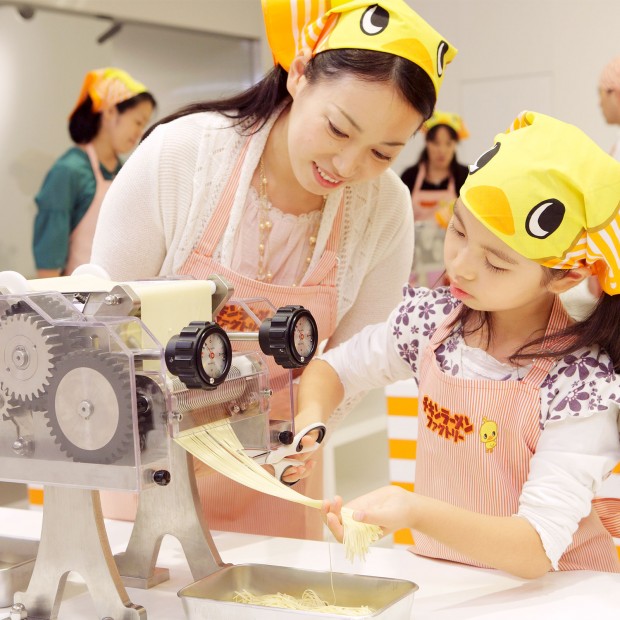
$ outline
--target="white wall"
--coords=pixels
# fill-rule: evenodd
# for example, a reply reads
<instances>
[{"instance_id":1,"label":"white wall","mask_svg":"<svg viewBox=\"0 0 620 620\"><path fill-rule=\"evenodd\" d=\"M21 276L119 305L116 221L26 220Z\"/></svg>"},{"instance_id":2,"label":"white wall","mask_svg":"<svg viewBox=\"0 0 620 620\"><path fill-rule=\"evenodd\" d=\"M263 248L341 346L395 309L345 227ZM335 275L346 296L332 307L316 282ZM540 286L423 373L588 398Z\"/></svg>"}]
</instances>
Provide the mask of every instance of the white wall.
<instances>
[{"instance_id":1,"label":"white wall","mask_svg":"<svg viewBox=\"0 0 620 620\"><path fill-rule=\"evenodd\" d=\"M598 105L597 84L601 70L612 57L620 54L620 2L616 0L406 0L412 7L459 49L458 55L448 69L437 107L463 114L472 136L459 146L459 155L463 161L470 162L490 146L494 135L506 128L517 113L526 108L550 114L580 127L606 151L614 142L618 127L606 126ZM398 173L415 160L423 144L422 136L417 136L394 164Z\"/></svg>"}]
</instances>

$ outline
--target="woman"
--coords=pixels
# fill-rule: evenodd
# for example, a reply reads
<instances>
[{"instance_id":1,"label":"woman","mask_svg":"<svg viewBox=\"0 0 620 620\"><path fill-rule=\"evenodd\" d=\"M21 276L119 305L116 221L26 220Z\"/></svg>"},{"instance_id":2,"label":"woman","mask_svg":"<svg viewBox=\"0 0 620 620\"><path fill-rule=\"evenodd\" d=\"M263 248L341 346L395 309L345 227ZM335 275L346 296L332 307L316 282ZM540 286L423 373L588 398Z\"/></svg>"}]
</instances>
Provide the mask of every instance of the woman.
<instances>
[{"instance_id":1,"label":"woman","mask_svg":"<svg viewBox=\"0 0 620 620\"><path fill-rule=\"evenodd\" d=\"M424 125L425 137L425 147L415 165L405 170L401 178L408 187L411 193L415 224L415 251L411 281L414 285L432 286L440 280L443 272L443 246L445 224L449 218L449 210L455 201L468 173L468 167L458 162L456 152L459 141L470 136L459 114L436 111Z\"/></svg>"},{"instance_id":2,"label":"woman","mask_svg":"<svg viewBox=\"0 0 620 620\"><path fill-rule=\"evenodd\" d=\"M264 79L246 92L226 100L194 105L162 121L135 152L108 194L96 233L92 259L117 280L186 273L200 278L216 272L233 282L237 298L265 297L275 306L298 303L310 309L317 321L320 337L330 347L358 331L363 325L385 319L409 270L403 267L412 251L413 230L408 191L388 166L432 111L445 67L457 52L401 0L384 1L381 8L371 2L347 1L320 3L330 9L324 15L317 12L318 3L263 1L268 37L277 65ZM322 526L319 515L246 489L200 470L198 484L211 528L321 538ZM305 470L301 466L286 479L294 483ZM282 369L271 368L271 383L282 377ZM316 472L309 482L320 488L321 478ZM317 495L304 481L301 491ZM273 405L273 416L287 415ZM305 25L299 33L295 29L305 16Z\"/></svg>"},{"instance_id":3,"label":"woman","mask_svg":"<svg viewBox=\"0 0 620 620\"><path fill-rule=\"evenodd\" d=\"M33 248L38 277L53 277L61 274L68 275L80 264L89 262L92 240L101 203L112 180L121 168L120 155L129 152L135 147L150 119L156 104L155 100L145 86L120 69L110 67L89 72L85 77L79 98L69 118L69 133L75 145L57 160L47 174L43 184L35 199L38 209L34 225Z\"/></svg>"}]
</instances>

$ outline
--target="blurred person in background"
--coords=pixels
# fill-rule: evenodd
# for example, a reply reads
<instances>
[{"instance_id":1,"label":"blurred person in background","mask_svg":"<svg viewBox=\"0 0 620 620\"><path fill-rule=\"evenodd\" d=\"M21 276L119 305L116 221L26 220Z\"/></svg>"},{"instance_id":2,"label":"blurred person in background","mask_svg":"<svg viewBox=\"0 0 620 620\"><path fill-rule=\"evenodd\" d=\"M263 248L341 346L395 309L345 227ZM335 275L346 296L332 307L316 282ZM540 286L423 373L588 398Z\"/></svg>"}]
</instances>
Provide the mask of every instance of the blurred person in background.
<instances>
[{"instance_id":1,"label":"blurred person in background","mask_svg":"<svg viewBox=\"0 0 620 620\"><path fill-rule=\"evenodd\" d=\"M112 181L122 166L121 155L129 152L136 146L152 116L157 101L145 86L120 69L110 67L91 71L85 77L78 100L69 118L69 133L74 143L51 167L35 199L38 210L34 224L33 248L38 278L70 274L80 264L89 262L93 237L101 203Z\"/></svg>"},{"instance_id":2,"label":"blurred person in background","mask_svg":"<svg viewBox=\"0 0 620 620\"><path fill-rule=\"evenodd\" d=\"M611 125L619 125L619 133L616 141L609 152L615 159L620 160L620 56L616 56L604 67L599 80L599 100L601 109L606 122Z\"/></svg>"},{"instance_id":3,"label":"blurred person in background","mask_svg":"<svg viewBox=\"0 0 620 620\"><path fill-rule=\"evenodd\" d=\"M415 226L415 250L410 281L413 285L430 287L441 282L444 270L443 261L443 245L445 234L445 224L450 218L450 211L468 174L468 167L457 160L457 148L460 141L468 137L469 133L461 117L457 114L436 110L432 117L423 126L425 137L425 147L416 163L404 171L401 178L411 192Z\"/></svg>"}]
</instances>

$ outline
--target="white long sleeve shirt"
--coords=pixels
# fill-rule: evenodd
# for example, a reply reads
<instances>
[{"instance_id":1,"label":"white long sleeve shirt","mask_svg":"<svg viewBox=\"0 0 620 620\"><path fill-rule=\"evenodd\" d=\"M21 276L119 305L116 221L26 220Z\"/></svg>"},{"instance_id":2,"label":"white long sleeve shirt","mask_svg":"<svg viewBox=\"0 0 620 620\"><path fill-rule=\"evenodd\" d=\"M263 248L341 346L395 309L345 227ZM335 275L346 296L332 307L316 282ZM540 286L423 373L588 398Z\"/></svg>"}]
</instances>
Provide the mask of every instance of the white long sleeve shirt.
<instances>
[{"instance_id":1,"label":"white long sleeve shirt","mask_svg":"<svg viewBox=\"0 0 620 620\"><path fill-rule=\"evenodd\" d=\"M101 265L113 279L127 280L174 274L178 272L208 225L226 183L247 139L230 125L231 121L219 113L198 113L183 117L158 127L132 154L108 191L100 213L90 262ZM338 291L337 328L329 343L330 347L347 339L364 326L385 319L400 297L401 284L408 279L413 249L413 220L409 191L393 171L388 170L372 181L350 186L329 195L323 213L310 270L323 252L344 191L345 207L338 257L337 287ZM226 267L232 267L237 231L247 206L251 180L277 114L253 137L242 164L241 174L227 228L213 256Z\"/></svg>"},{"instance_id":2,"label":"white long sleeve shirt","mask_svg":"<svg viewBox=\"0 0 620 620\"><path fill-rule=\"evenodd\" d=\"M541 387L541 419L542 432L530 464L529 476L521 492L518 515L527 519L537 531L553 567L557 569L559 559L570 544L580 520L590 513L592 499L600 490L603 482L620 458L620 382L605 352L579 351L558 361ZM419 364L436 328L446 318L446 311L458 304L445 289L409 289L403 301L395 308L387 322L366 327L353 339L321 356L339 375L348 399L356 393L413 377L418 382ZM466 346L458 330L442 348L440 364L444 372L467 379L505 380L522 378L529 369L513 367L499 362L481 350Z\"/></svg>"}]
</instances>

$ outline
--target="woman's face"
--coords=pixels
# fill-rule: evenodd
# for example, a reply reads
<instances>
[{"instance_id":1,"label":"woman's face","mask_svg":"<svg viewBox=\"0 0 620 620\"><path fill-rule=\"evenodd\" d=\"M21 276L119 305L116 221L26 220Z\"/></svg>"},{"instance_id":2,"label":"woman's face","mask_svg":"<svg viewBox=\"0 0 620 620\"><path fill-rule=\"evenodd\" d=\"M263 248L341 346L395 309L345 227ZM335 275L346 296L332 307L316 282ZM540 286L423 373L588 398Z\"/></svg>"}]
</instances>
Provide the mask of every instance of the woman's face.
<instances>
[{"instance_id":1,"label":"woman's face","mask_svg":"<svg viewBox=\"0 0 620 620\"><path fill-rule=\"evenodd\" d=\"M108 132L111 143L113 149L116 154L121 154L129 152L136 146L151 118L153 111L153 105L148 101L142 101L135 106L120 113L115 106L110 109L105 111L102 118L102 129Z\"/></svg>"},{"instance_id":2,"label":"woman's face","mask_svg":"<svg viewBox=\"0 0 620 620\"><path fill-rule=\"evenodd\" d=\"M386 170L421 125L423 118L394 88L392 84L363 81L347 75L340 78L324 79L309 83L303 74L303 61L296 59L290 69L288 85L293 101L287 121L288 126L287 143L292 170L300 185L312 194L325 195L345 184L360 183L376 177Z\"/></svg>"},{"instance_id":3,"label":"woman's face","mask_svg":"<svg viewBox=\"0 0 620 620\"><path fill-rule=\"evenodd\" d=\"M445 126L437 126L432 139L427 139L426 146L430 165L436 168L443 168L447 169L450 165L455 155L458 144L449 131Z\"/></svg>"}]
</instances>

